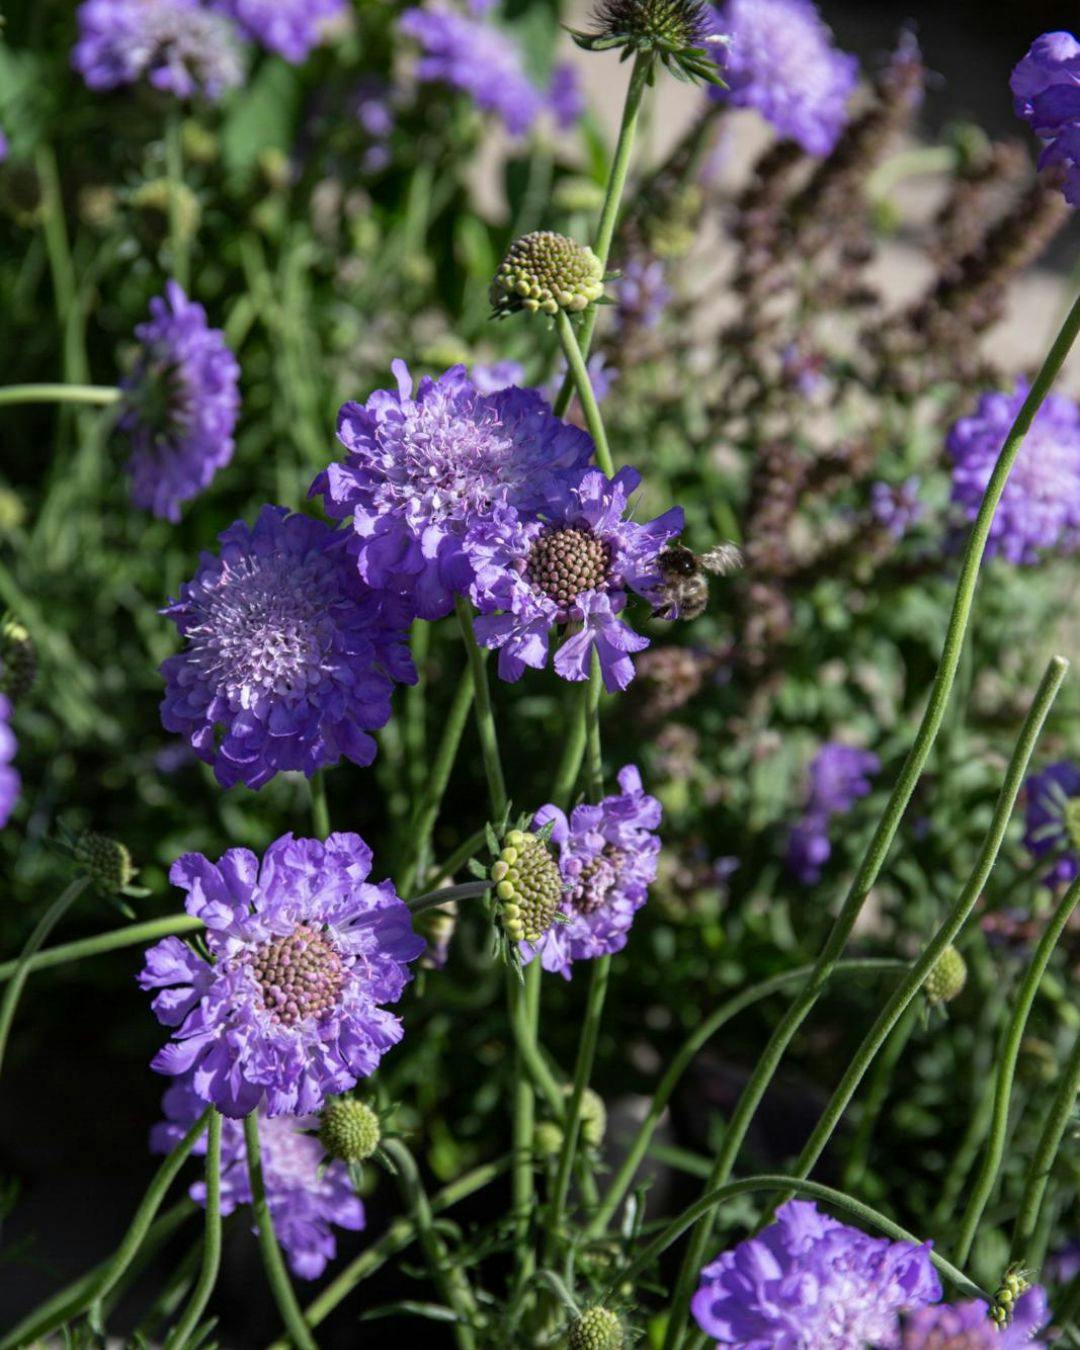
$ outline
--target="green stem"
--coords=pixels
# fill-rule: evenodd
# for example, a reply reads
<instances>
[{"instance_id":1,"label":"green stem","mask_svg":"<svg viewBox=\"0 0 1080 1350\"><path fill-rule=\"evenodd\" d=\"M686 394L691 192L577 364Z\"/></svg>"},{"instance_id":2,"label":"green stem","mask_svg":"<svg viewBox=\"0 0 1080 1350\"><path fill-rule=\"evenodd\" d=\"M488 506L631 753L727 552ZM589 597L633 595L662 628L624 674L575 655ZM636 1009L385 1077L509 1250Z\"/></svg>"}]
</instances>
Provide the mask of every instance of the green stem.
<instances>
[{"instance_id":1,"label":"green stem","mask_svg":"<svg viewBox=\"0 0 1080 1350\"><path fill-rule=\"evenodd\" d=\"M870 1152L874 1129L889 1094L895 1069L905 1051L922 1011L918 1002L913 1000L890 1033L874 1066L866 1092L856 1131L847 1150L842 1176L842 1186L848 1190L857 1189L865 1171Z\"/></svg>"},{"instance_id":2,"label":"green stem","mask_svg":"<svg viewBox=\"0 0 1080 1350\"><path fill-rule=\"evenodd\" d=\"M16 962L10 983L0 1004L0 1069L2 1067L8 1039L20 997L30 972L31 960L52 930L89 884L87 877L80 877L70 883L55 902L49 908L33 930Z\"/></svg>"},{"instance_id":3,"label":"green stem","mask_svg":"<svg viewBox=\"0 0 1080 1350\"><path fill-rule=\"evenodd\" d=\"M990 527L1010 473L1033 420L1050 389L1080 329L1080 301L1077 297L1003 444L967 542L939 665L916 737L843 904L807 982L773 1032L735 1108L715 1164L711 1182L718 1186L729 1176L753 1116L791 1040L809 1014L851 934L867 896L879 874L944 719L963 646ZM675 1350L682 1343L686 1311L710 1235L710 1222L707 1216L690 1237L677 1285L662 1350Z\"/></svg>"},{"instance_id":4,"label":"green stem","mask_svg":"<svg viewBox=\"0 0 1080 1350\"><path fill-rule=\"evenodd\" d=\"M167 116L165 134L166 171L169 189L169 226L171 259L173 275L185 292L189 289L190 271L189 241L185 235L183 212L184 170L181 113L174 107Z\"/></svg>"},{"instance_id":5,"label":"green stem","mask_svg":"<svg viewBox=\"0 0 1080 1350\"><path fill-rule=\"evenodd\" d=\"M516 1045L513 1090L513 1150L512 1195L515 1238L518 1254L517 1277L519 1287L530 1278L535 1268L535 1253L530 1236L534 1206L534 1156L535 1096L530 1066L539 1060L533 1011L538 1010L539 982L543 970L537 955L524 971L524 985L511 976L506 983L509 1018Z\"/></svg>"},{"instance_id":6,"label":"green stem","mask_svg":"<svg viewBox=\"0 0 1080 1350\"><path fill-rule=\"evenodd\" d=\"M637 1170L649 1149L653 1134L680 1079L702 1046L723 1026L746 1008L793 984L800 984L813 967L803 966L772 977L741 992L721 1005L691 1032L672 1060L652 1097L648 1110L623 1160L586 1231L587 1238L597 1238L604 1232L633 1181ZM897 972L905 969L907 963L888 959L874 960L845 960L837 964L834 975L844 972L860 973Z\"/></svg>"},{"instance_id":7,"label":"green stem","mask_svg":"<svg viewBox=\"0 0 1080 1350\"><path fill-rule=\"evenodd\" d=\"M65 219L59 174L52 146L43 143L38 146L35 157L35 166L42 192L42 216L46 247L50 265L59 330L64 333L75 302L76 280Z\"/></svg>"},{"instance_id":8,"label":"green stem","mask_svg":"<svg viewBox=\"0 0 1080 1350\"><path fill-rule=\"evenodd\" d=\"M627 1267L620 1269L601 1299L601 1303L613 1296L619 1287L633 1285L634 1280L691 1226L728 1199L755 1192L792 1190L800 1195L832 1205L854 1218L861 1226L875 1228L893 1240L921 1245L920 1239L871 1207L841 1192L821 1184L780 1175L764 1174L725 1183L710 1191L660 1232L634 1259ZM966 1297L992 1302L991 1297L977 1286L961 1270L932 1250L930 1256L937 1269Z\"/></svg>"},{"instance_id":9,"label":"green stem","mask_svg":"<svg viewBox=\"0 0 1080 1350\"><path fill-rule=\"evenodd\" d=\"M493 822L497 827L503 825L508 809L508 802L500 757L490 694L486 674L486 655L477 644L473 630L471 609L466 600L459 596L455 600L455 607L468 659L474 694L475 718L488 787Z\"/></svg>"},{"instance_id":10,"label":"green stem","mask_svg":"<svg viewBox=\"0 0 1080 1350\"><path fill-rule=\"evenodd\" d=\"M438 885L444 880L454 875L460 867L484 847L485 841L485 830L481 828L469 836L442 862L436 867L433 875L428 878L428 885Z\"/></svg>"},{"instance_id":11,"label":"green stem","mask_svg":"<svg viewBox=\"0 0 1080 1350\"><path fill-rule=\"evenodd\" d=\"M206 1197L205 1202L205 1222L200 1273L183 1315L166 1340L166 1350L183 1350L198 1325L217 1281L221 1252L221 1177L220 1173L222 1126L222 1117L216 1109L210 1109L205 1174Z\"/></svg>"},{"instance_id":12,"label":"green stem","mask_svg":"<svg viewBox=\"0 0 1080 1350\"><path fill-rule=\"evenodd\" d=\"M244 1132L253 1211L256 1222L259 1244L266 1275L286 1329L298 1350L317 1350L316 1343L306 1323L290 1281L273 1228L261 1165L257 1113L253 1112L244 1117Z\"/></svg>"},{"instance_id":13,"label":"green stem","mask_svg":"<svg viewBox=\"0 0 1080 1350\"><path fill-rule=\"evenodd\" d=\"M599 803L603 796L603 777L599 719L599 705L603 689L601 672L598 654L594 648L591 660L591 668L585 707L586 737L586 752L585 771L587 796L593 804Z\"/></svg>"},{"instance_id":14,"label":"green stem","mask_svg":"<svg viewBox=\"0 0 1080 1350\"><path fill-rule=\"evenodd\" d=\"M958 1260L967 1261L979 1222L994 1186L1004 1153L1013 1081L1022 1039L1041 978L1055 946L1069 918L1080 901L1080 877L1069 886L1054 912L1037 946L1016 998L1016 1003L1008 1027L1005 1043L998 1057L993 1114L982 1165L977 1175L962 1222L958 1242Z\"/></svg>"},{"instance_id":15,"label":"green stem","mask_svg":"<svg viewBox=\"0 0 1080 1350\"><path fill-rule=\"evenodd\" d=\"M1028 1169L1019 1211L1015 1220L1009 1260L1027 1265L1032 1261L1032 1246L1038 1227L1044 1192L1062 1139L1072 1117L1080 1087L1080 1033L1075 1038L1070 1057L1064 1070L1037 1146Z\"/></svg>"},{"instance_id":16,"label":"green stem","mask_svg":"<svg viewBox=\"0 0 1080 1350\"><path fill-rule=\"evenodd\" d=\"M324 770L320 769L310 778L309 784L312 827L316 838L322 840L326 840L331 831L330 819Z\"/></svg>"},{"instance_id":17,"label":"green stem","mask_svg":"<svg viewBox=\"0 0 1080 1350\"><path fill-rule=\"evenodd\" d=\"M430 1202L424 1189L412 1154L399 1139L385 1139L383 1147L395 1166L403 1199L412 1212L416 1230L433 1278L442 1296L458 1316L454 1326L456 1341L461 1350L474 1350L476 1343L472 1325L477 1313L475 1301L464 1271L450 1259L436 1228Z\"/></svg>"},{"instance_id":18,"label":"green stem","mask_svg":"<svg viewBox=\"0 0 1080 1350\"><path fill-rule=\"evenodd\" d=\"M433 890L406 902L407 907L413 915L448 903L486 896L491 891L492 882L479 880L474 882L468 882L455 886Z\"/></svg>"},{"instance_id":19,"label":"green stem","mask_svg":"<svg viewBox=\"0 0 1080 1350\"><path fill-rule=\"evenodd\" d=\"M47 949L34 955L26 964L27 974L107 952L121 949L169 935L182 935L204 928L203 920L184 914L178 914L139 923ZM0 964L0 984L11 979L19 969L21 958Z\"/></svg>"},{"instance_id":20,"label":"green stem","mask_svg":"<svg viewBox=\"0 0 1080 1350\"><path fill-rule=\"evenodd\" d=\"M608 477L614 476L614 467L605 431L585 361L571 321L566 312L560 308L556 313L556 326L561 345L567 361L569 376L572 380L582 407L589 432L595 443L597 464Z\"/></svg>"},{"instance_id":21,"label":"green stem","mask_svg":"<svg viewBox=\"0 0 1080 1350\"><path fill-rule=\"evenodd\" d=\"M908 1006L912 1004L944 949L956 938L981 895L996 860L1042 727L1069 668L1064 658L1054 657L1048 664L1014 747L988 830L971 873L952 909L884 1006L859 1047L797 1161L793 1170L798 1177L807 1176L820 1156L868 1068ZM959 1259L966 1260L966 1248Z\"/></svg>"},{"instance_id":22,"label":"green stem","mask_svg":"<svg viewBox=\"0 0 1080 1350\"><path fill-rule=\"evenodd\" d=\"M563 751L551 792L551 801L565 811L569 808L584 756L586 744L587 701L590 696L590 685L582 683L574 687L572 692L574 707L569 719L568 731L563 743Z\"/></svg>"},{"instance_id":23,"label":"green stem","mask_svg":"<svg viewBox=\"0 0 1080 1350\"><path fill-rule=\"evenodd\" d=\"M0 387L0 405L42 402L87 403L104 406L116 403L121 397L121 390L115 387L60 383L34 383Z\"/></svg>"},{"instance_id":24,"label":"green stem","mask_svg":"<svg viewBox=\"0 0 1080 1350\"><path fill-rule=\"evenodd\" d=\"M536 1017L528 998L510 999L510 1014L517 1049L534 1085L544 1097L550 1112L558 1123L562 1121L566 1107L566 1099L537 1044L539 985L542 975L532 973L540 968L539 960L533 960L525 970L526 995L535 985ZM531 1138L528 1145L531 1151Z\"/></svg>"},{"instance_id":25,"label":"green stem","mask_svg":"<svg viewBox=\"0 0 1080 1350\"><path fill-rule=\"evenodd\" d=\"M653 58L651 53L641 52L635 58L627 89L619 132L593 250L606 270L631 159L634 140L643 97L651 72ZM587 360L597 314L597 306L591 306L584 316L580 348L583 359ZM564 415L569 403L573 385L572 373L568 372L552 409L558 417Z\"/></svg>"},{"instance_id":26,"label":"green stem","mask_svg":"<svg viewBox=\"0 0 1080 1350\"><path fill-rule=\"evenodd\" d=\"M428 775L426 695L427 691L427 668L431 639L431 623L418 618L413 624L411 638L411 655L417 674L416 682L404 690L404 727L403 742L414 817L418 813L421 797Z\"/></svg>"}]
</instances>

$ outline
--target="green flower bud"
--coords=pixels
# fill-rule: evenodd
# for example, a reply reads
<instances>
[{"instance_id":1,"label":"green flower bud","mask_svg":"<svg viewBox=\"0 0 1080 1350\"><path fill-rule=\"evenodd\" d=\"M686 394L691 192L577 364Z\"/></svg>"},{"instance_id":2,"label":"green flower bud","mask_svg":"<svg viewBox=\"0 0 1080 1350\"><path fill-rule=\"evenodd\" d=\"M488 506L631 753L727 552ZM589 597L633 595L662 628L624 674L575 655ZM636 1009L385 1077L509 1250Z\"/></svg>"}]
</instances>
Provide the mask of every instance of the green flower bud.
<instances>
[{"instance_id":1,"label":"green flower bud","mask_svg":"<svg viewBox=\"0 0 1080 1350\"><path fill-rule=\"evenodd\" d=\"M182 142L184 161L205 165L214 163L219 155L219 139L215 132L193 119L186 119L182 126Z\"/></svg>"},{"instance_id":2,"label":"green flower bud","mask_svg":"<svg viewBox=\"0 0 1080 1350\"><path fill-rule=\"evenodd\" d=\"M1011 1321L1016 1300L1031 1287L1029 1274L1020 1264L1013 1264L1008 1267L994 1296L988 1315L1003 1329Z\"/></svg>"},{"instance_id":3,"label":"green flower bud","mask_svg":"<svg viewBox=\"0 0 1080 1350\"><path fill-rule=\"evenodd\" d=\"M565 1136L563 1130L556 1123L549 1121L541 1121L534 1127L533 1143L534 1151L541 1156L554 1158L561 1152Z\"/></svg>"},{"instance_id":4,"label":"green flower bud","mask_svg":"<svg viewBox=\"0 0 1080 1350\"><path fill-rule=\"evenodd\" d=\"M950 945L941 954L927 977L924 988L928 1002L933 1005L949 1002L957 997L965 986L967 975L967 968L965 960L956 948Z\"/></svg>"},{"instance_id":5,"label":"green flower bud","mask_svg":"<svg viewBox=\"0 0 1080 1350\"><path fill-rule=\"evenodd\" d=\"M605 1308L597 1306L587 1310L571 1324L568 1339L568 1350L622 1350L625 1340L623 1328L617 1316Z\"/></svg>"},{"instance_id":6,"label":"green flower bud","mask_svg":"<svg viewBox=\"0 0 1080 1350\"><path fill-rule=\"evenodd\" d=\"M15 703L27 694L33 684L37 669L35 647L27 629L13 616L9 614L0 619L0 693Z\"/></svg>"},{"instance_id":7,"label":"green flower bud","mask_svg":"<svg viewBox=\"0 0 1080 1350\"><path fill-rule=\"evenodd\" d=\"M502 925L511 942L538 942L551 926L560 905L563 888L558 866L546 844L535 835L516 829L506 833L502 850L490 870Z\"/></svg>"},{"instance_id":8,"label":"green flower bud","mask_svg":"<svg viewBox=\"0 0 1080 1350\"><path fill-rule=\"evenodd\" d=\"M561 309L568 312L580 312L604 294L603 266L590 248L552 231L536 231L522 237L512 244L492 283L490 297L496 316L501 317L523 309L553 315Z\"/></svg>"},{"instance_id":9,"label":"green flower bud","mask_svg":"<svg viewBox=\"0 0 1080 1350\"><path fill-rule=\"evenodd\" d=\"M580 1134L582 1142L590 1148L600 1148L605 1137L607 1121L606 1108L603 1100L595 1090L590 1087L586 1087L582 1096L580 1120ZM569 1097L570 1089L566 1087L565 1091Z\"/></svg>"},{"instance_id":10,"label":"green flower bud","mask_svg":"<svg viewBox=\"0 0 1080 1350\"><path fill-rule=\"evenodd\" d=\"M365 1103L351 1096L330 1099L323 1108L320 1120L319 1139L328 1154L333 1158L349 1163L363 1162L372 1156L378 1147L381 1139L381 1130L378 1115Z\"/></svg>"},{"instance_id":11,"label":"green flower bud","mask_svg":"<svg viewBox=\"0 0 1080 1350\"><path fill-rule=\"evenodd\" d=\"M686 80L722 83L717 65L706 47L714 43L707 6L700 0L602 0L593 17L595 32L570 31L576 43L587 50L599 51L617 48L626 53L653 53L676 77Z\"/></svg>"},{"instance_id":12,"label":"green flower bud","mask_svg":"<svg viewBox=\"0 0 1080 1350\"><path fill-rule=\"evenodd\" d=\"M128 850L121 842L92 831L85 831L78 839L74 847L75 861L89 877L94 890L103 897L119 893L132 883L137 873Z\"/></svg>"}]
</instances>

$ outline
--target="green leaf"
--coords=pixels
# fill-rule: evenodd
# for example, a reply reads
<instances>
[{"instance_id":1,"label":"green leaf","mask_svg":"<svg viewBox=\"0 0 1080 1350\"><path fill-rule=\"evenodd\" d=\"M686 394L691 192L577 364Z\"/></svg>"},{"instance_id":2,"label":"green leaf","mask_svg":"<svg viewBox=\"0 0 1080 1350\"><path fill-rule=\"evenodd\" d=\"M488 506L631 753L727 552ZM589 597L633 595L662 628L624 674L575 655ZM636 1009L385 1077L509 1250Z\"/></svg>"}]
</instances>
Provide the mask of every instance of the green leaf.
<instances>
[{"instance_id":1,"label":"green leaf","mask_svg":"<svg viewBox=\"0 0 1080 1350\"><path fill-rule=\"evenodd\" d=\"M288 150L293 141L301 93L298 77L294 69L281 61L273 59L266 62L245 91L236 98L223 125L221 139L222 153L227 168L233 172L243 172L253 167L261 154L270 149Z\"/></svg>"}]
</instances>

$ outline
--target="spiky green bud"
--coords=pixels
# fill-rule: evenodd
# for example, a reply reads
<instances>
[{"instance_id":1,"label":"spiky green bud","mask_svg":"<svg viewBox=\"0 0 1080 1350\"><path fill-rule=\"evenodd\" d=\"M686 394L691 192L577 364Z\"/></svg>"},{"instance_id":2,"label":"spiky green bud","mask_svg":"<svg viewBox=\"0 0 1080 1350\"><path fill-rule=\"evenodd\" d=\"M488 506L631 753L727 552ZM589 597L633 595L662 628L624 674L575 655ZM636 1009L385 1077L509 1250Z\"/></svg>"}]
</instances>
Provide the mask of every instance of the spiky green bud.
<instances>
[{"instance_id":1,"label":"spiky green bud","mask_svg":"<svg viewBox=\"0 0 1080 1350\"><path fill-rule=\"evenodd\" d=\"M721 84L722 80L718 66L709 49L722 40L713 34L708 6L700 0L602 0L592 15L594 30L589 32L570 30L575 42L584 49L594 51L621 49L624 59L632 55L652 53L679 79Z\"/></svg>"},{"instance_id":2,"label":"spiky green bud","mask_svg":"<svg viewBox=\"0 0 1080 1350\"><path fill-rule=\"evenodd\" d=\"M520 238L512 244L491 285L490 298L496 316L501 317L523 309L553 315L561 309L568 312L581 312L604 294L603 265L590 248L552 231L535 231Z\"/></svg>"},{"instance_id":3,"label":"spiky green bud","mask_svg":"<svg viewBox=\"0 0 1080 1350\"><path fill-rule=\"evenodd\" d=\"M941 954L927 977L924 987L927 999L933 1005L949 1002L957 997L965 986L967 975L967 967L964 958L956 948L950 945Z\"/></svg>"},{"instance_id":4,"label":"spiky green bud","mask_svg":"<svg viewBox=\"0 0 1080 1350\"><path fill-rule=\"evenodd\" d=\"M558 867L548 847L536 835L515 829L508 832L489 874L494 886L502 926L512 942L538 942L548 930L555 918L564 889Z\"/></svg>"},{"instance_id":5,"label":"spiky green bud","mask_svg":"<svg viewBox=\"0 0 1080 1350\"><path fill-rule=\"evenodd\" d=\"M618 1317L606 1308L595 1306L582 1313L571 1325L568 1338L568 1350L622 1350L625 1340L624 1330Z\"/></svg>"},{"instance_id":6,"label":"spiky green bud","mask_svg":"<svg viewBox=\"0 0 1080 1350\"><path fill-rule=\"evenodd\" d=\"M93 831L84 831L74 845L74 855L76 863L89 877L94 890L101 896L108 896L120 893L133 882L137 872L128 849L123 843Z\"/></svg>"},{"instance_id":7,"label":"spiky green bud","mask_svg":"<svg viewBox=\"0 0 1080 1350\"><path fill-rule=\"evenodd\" d=\"M36 673L36 656L34 644L26 628L11 615L5 615L0 621L0 692L12 702L20 700L32 687Z\"/></svg>"},{"instance_id":8,"label":"spiky green bud","mask_svg":"<svg viewBox=\"0 0 1080 1350\"><path fill-rule=\"evenodd\" d=\"M378 1115L365 1103L351 1096L330 1099L323 1108L320 1119L319 1138L327 1153L333 1158L349 1163L363 1162L374 1154L381 1140L381 1129Z\"/></svg>"}]
</instances>

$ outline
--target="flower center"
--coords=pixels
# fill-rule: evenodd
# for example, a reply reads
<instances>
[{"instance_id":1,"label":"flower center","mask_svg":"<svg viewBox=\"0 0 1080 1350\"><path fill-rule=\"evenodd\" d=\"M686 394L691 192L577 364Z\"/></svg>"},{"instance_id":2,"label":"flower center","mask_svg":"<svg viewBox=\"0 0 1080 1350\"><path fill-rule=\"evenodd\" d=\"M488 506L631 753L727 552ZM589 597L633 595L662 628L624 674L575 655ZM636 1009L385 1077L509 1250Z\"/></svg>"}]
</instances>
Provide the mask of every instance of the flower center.
<instances>
[{"instance_id":1,"label":"flower center","mask_svg":"<svg viewBox=\"0 0 1080 1350\"><path fill-rule=\"evenodd\" d=\"M609 578L611 560L611 547L589 531L578 526L546 530L533 541L527 564L527 574L532 585L553 600L563 609L567 609L582 591L601 587Z\"/></svg>"},{"instance_id":2,"label":"flower center","mask_svg":"<svg viewBox=\"0 0 1080 1350\"><path fill-rule=\"evenodd\" d=\"M264 1006L272 1021L291 1026L308 1017L321 1017L335 1007L345 980L346 970L339 951L328 937L306 923L301 923L287 936L266 942L244 955L243 960L259 985Z\"/></svg>"},{"instance_id":3,"label":"flower center","mask_svg":"<svg viewBox=\"0 0 1080 1350\"><path fill-rule=\"evenodd\" d=\"M571 887L568 898L574 909L580 914L586 916L592 915L606 904L618 879L624 855L623 851L608 843L602 852L584 866L575 884Z\"/></svg>"}]
</instances>

